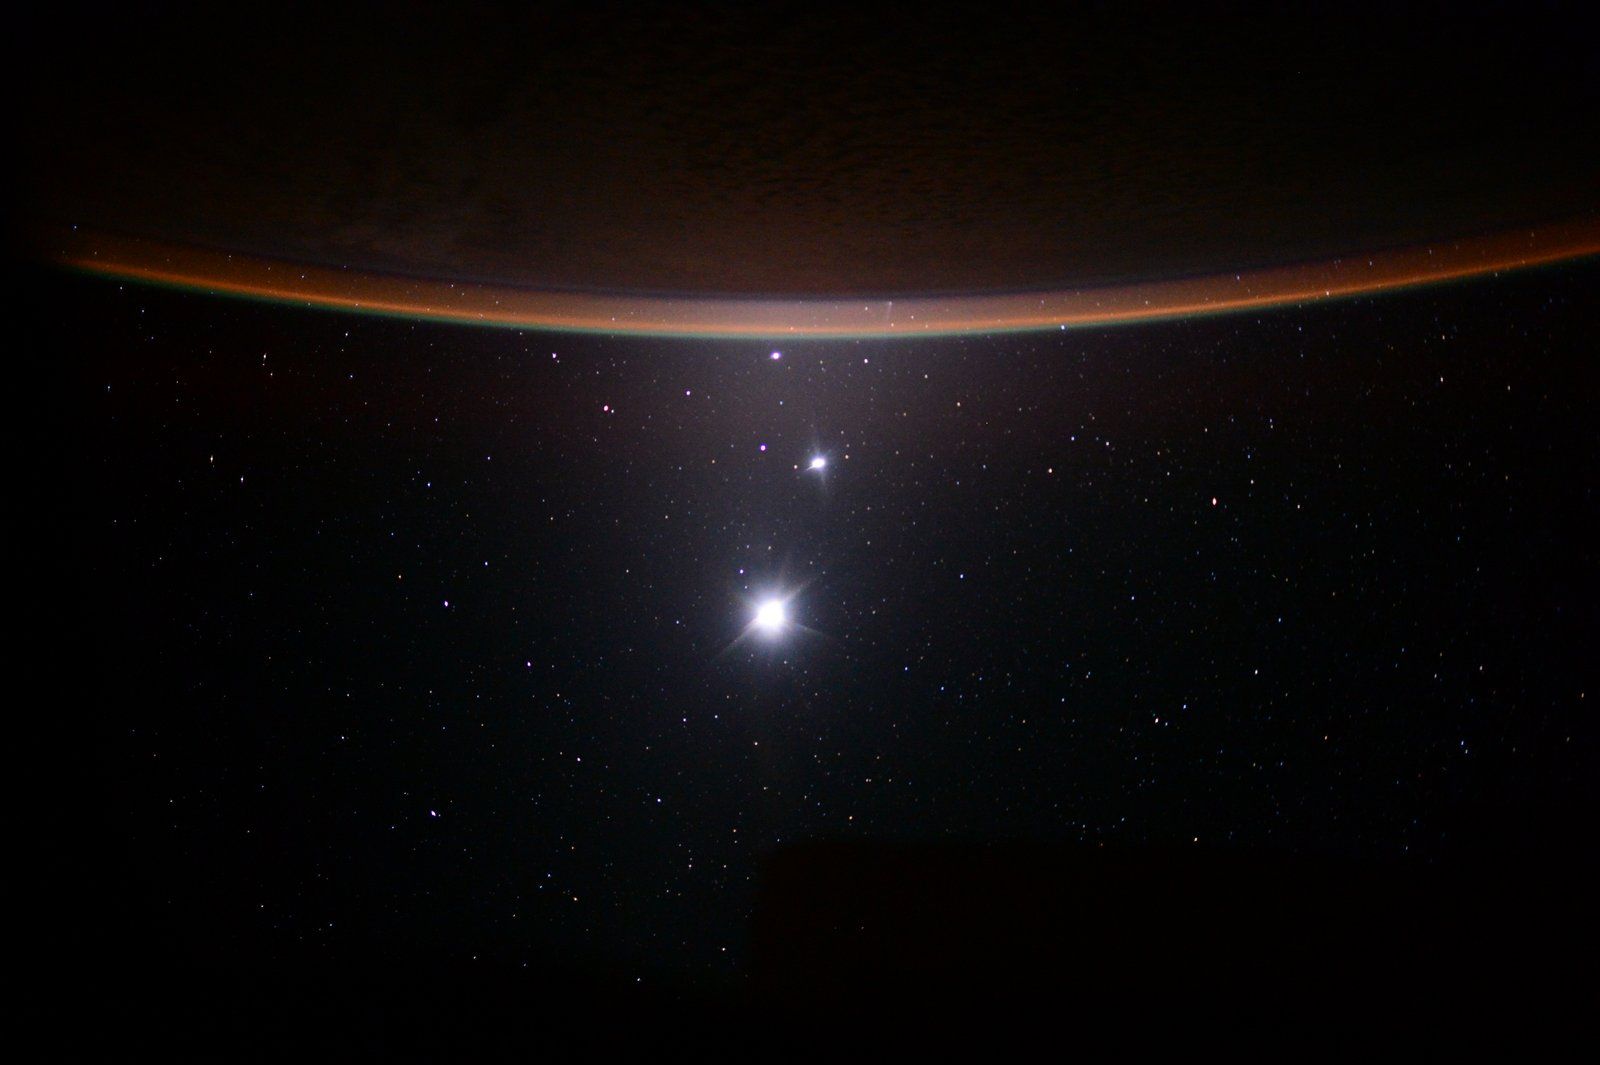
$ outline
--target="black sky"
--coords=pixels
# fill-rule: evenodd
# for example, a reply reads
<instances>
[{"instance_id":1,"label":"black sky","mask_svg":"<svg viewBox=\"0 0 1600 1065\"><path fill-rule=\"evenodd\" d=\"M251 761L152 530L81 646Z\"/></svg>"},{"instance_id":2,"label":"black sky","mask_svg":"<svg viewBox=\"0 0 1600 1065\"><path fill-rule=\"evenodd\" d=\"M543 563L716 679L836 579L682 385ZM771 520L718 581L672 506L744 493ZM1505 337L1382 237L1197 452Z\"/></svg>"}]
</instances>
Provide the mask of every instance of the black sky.
<instances>
[{"instance_id":1,"label":"black sky","mask_svg":"<svg viewBox=\"0 0 1600 1065\"><path fill-rule=\"evenodd\" d=\"M765 862L807 842L1149 847L1414 864L1509 862L1535 879L1580 859L1592 800L1595 592L1593 268L1569 267L1448 289L1249 317L1009 339L767 347L498 333L368 320L57 279L45 291L66 311L42 355L63 365L74 472L58 489L69 621L85 666L67 683L73 880L84 969L132 981L147 967L242 965L249 974L343 965L507 972L495 994L535 995L521 973L588 972L669 987L744 988L750 922ZM764 588L798 590L792 613L813 631L730 647ZM826 483L793 468L819 450L831 458Z\"/></svg>"}]
</instances>

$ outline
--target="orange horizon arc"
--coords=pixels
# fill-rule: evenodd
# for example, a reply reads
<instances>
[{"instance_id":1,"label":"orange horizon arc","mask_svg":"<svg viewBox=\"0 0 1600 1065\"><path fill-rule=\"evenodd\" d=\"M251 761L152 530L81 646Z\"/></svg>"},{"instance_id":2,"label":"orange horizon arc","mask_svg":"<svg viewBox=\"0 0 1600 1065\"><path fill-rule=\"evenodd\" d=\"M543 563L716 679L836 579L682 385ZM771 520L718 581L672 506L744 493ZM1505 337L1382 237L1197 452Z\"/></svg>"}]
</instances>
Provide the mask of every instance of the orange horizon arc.
<instances>
[{"instance_id":1,"label":"orange horizon arc","mask_svg":"<svg viewBox=\"0 0 1600 1065\"><path fill-rule=\"evenodd\" d=\"M939 336L1089 327L1235 312L1380 293L1600 255L1600 215L1584 219L1297 265L1259 268L1221 275L1047 291L943 296L849 297L707 297L582 293L355 272L113 235L73 231L56 240L47 257L58 265L109 278L334 310L505 328L667 336L780 339Z\"/></svg>"}]
</instances>

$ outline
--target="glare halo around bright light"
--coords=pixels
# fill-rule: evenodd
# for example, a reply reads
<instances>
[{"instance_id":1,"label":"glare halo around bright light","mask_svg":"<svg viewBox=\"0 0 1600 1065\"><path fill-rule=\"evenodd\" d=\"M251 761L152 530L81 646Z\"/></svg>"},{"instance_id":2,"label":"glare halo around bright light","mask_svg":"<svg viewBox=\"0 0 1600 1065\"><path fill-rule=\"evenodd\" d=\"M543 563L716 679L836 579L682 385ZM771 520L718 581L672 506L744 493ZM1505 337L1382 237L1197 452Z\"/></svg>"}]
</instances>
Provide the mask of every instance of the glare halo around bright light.
<instances>
[{"instance_id":1,"label":"glare halo around bright light","mask_svg":"<svg viewBox=\"0 0 1600 1065\"><path fill-rule=\"evenodd\" d=\"M769 635L774 635L781 631L787 623L787 611L784 602L780 599L771 599L763 602L759 607L754 620L755 627L760 631Z\"/></svg>"}]
</instances>

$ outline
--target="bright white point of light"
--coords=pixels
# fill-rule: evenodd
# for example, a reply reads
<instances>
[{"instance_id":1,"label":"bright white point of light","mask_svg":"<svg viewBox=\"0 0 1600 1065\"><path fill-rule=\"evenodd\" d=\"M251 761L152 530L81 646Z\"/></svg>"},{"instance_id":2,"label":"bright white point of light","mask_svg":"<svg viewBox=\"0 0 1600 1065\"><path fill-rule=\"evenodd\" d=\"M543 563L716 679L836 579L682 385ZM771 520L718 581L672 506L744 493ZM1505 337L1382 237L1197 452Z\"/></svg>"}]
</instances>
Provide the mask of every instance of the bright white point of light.
<instances>
[{"instance_id":1,"label":"bright white point of light","mask_svg":"<svg viewBox=\"0 0 1600 1065\"><path fill-rule=\"evenodd\" d=\"M821 470L825 468L827 464L826 458L822 456L817 456L812 458L809 465L809 469L814 470Z\"/></svg>"},{"instance_id":2,"label":"bright white point of light","mask_svg":"<svg viewBox=\"0 0 1600 1065\"><path fill-rule=\"evenodd\" d=\"M781 600L773 599L762 603L757 611L754 623L756 627L766 633L773 634L781 630L786 623L787 619L785 604Z\"/></svg>"},{"instance_id":3,"label":"bright white point of light","mask_svg":"<svg viewBox=\"0 0 1600 1065\"><path fill-rule=\"evenodd\" d=\"M771 352L770 356L771 360L775 361L781 359L782 355L781 351L775 351L777 350Z\"/></svg>"}]
</instances>

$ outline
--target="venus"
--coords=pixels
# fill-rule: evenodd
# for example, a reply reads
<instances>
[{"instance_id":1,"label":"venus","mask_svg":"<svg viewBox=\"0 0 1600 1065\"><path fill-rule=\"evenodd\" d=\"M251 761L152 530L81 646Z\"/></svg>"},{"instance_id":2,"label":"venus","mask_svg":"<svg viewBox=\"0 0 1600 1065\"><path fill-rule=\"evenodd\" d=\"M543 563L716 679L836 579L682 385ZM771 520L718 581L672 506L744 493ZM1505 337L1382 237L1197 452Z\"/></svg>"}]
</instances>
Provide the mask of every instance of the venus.
<instances>
[{"instance_id":1,"label":"venus","mask_svg":"<svg viewBox=\"0 0 1600 1065\"><path fill-rule=\"evenodd\" d=\"M774 635L781 631L787 623L787 613L785 604L782 600L772 599L762 603L758 609L753 623L757 629L769 635Z\"/></svg>"}]
</instances>

